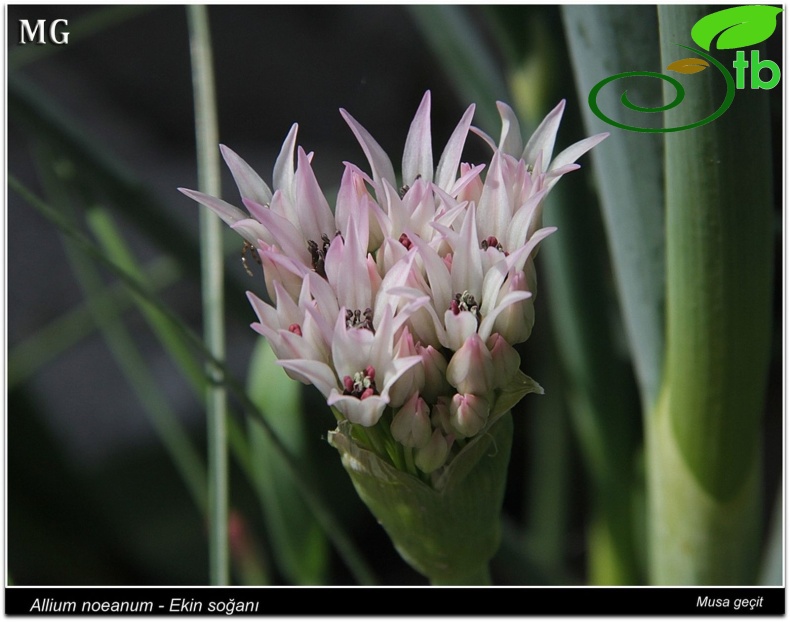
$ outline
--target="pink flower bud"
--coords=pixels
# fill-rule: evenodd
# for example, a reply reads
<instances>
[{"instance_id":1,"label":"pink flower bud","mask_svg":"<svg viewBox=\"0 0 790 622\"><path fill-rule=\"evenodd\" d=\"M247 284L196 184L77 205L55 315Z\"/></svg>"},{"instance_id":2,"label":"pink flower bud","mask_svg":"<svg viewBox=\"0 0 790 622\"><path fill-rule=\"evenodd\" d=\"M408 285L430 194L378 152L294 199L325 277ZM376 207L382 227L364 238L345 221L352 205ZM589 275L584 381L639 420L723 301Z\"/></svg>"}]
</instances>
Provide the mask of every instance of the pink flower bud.
<instances>
[{"instance_id":1,"label":"pink flower bud","mask_svg":"<svg viewBox=\"0 0 790 622\"><path fill-rule=\"evenodd\" d=\"M476 435L486 424L489 413L489 404L486 399L472 394L455 394L450 403L450 423L459 436L466 437L470 437Z\"/></svg>"},{"instance_id":2,"label":"pink flower bud","mask_svg":"<svg viewBox=\"0 0 790 622\"><path fill-rule=\"evenodd\" d=\"M432 346L425 347L418 343L416 346L417 353L422 357L422 364L425 375L425 383L421 392L422 395L427 402L434 403L440 395L446 394L450 392L450 386L446 379L447 363L444 355Z\"/></svg>"},{"instance_id":3,"label":"pink flower bud","mask_svg":"<svg viewBox=\"0 0 790 622\"><path fill-rule=\"evenodd\" d=\"M442 396L438 398L437 404L433 406L431 413L431 422L434 428L438 428L446 435L454 435L455 433L450 420L450 410L449 406L450 402L450 398Z\"/></svg>"},{"instance_id":4,"label":"pink flower bud","mask_svg":"<svg viewBox=\"0 0 790 622\"><path fill-rule=\"evenodd\" d=\"M402 375L392 386L389 391L390 405L394 407L398 407L406 401L410 395L421 391L425 381L425 374L423 365L419 364L413 366ZM394 355L397 358L404 358L417 355L417 351L415 345L414 340L407 326L403 331L396 345Z\"/></svg>"},{"instance_id":5,"label":"pink flower bud","mask_svg":"<svg viewBox=\"0 0 790 622\"><path fill-rule=\"evenodd\" d=\"M390 429L394 439L406 447L421 448L428 444L431 438L431 424L429 418L429 407L416 391L412 396L394 416Z\"/></svg>"},{"instance_id":6,"label":"pink flower bud","mask_svg":"<svg viewBox=\"0 0 790 622\"><path fill-rule=\"evenodd\" d=\"M473 393L479 395L484 395L494 388L495 383L493 362L491 354L482 339L476 332L466 339L463 345L453 356L449 363L447 370L447 381L461 393Z\"/></svg>"},{"instance_id":7,"label":"pink flower bud","mask_svg":"<svg viewBox=\"0 0 790 622\"><path fill-rule=\"evenodd\" d=\"M518 370L520 366L520 357L517 351L500 335L495 333L487 341L487 346L491 352L494 369L494 375L497 389L506 386L510 380Z\"/></svg>"},{"instance_id":8,"label":"pink flower bud","mask_svg":"<svg viewBox=\"0 0 790 622\"><path fill-rule=\"evenodd\" d=\"M449 453L450 443L438 429L433 432L430 440L427 445L417 450L415 454L415 465L422 471L426 473L430 473L442 466L446 460Z\"/></svg>"},{"instance_id":9,"label":"pink flower bud","mask_svg":"<svg viewBox=\"0 0 790 622\"><path fill-rule=\"evenodd\" d=\"M534 322L534 296L510 305L499 314L494 322L493 331L500 334L510 345L526 341L530 335ZM500 290L499 299L503 298L507 294L514 291L535 291L534 282L530 290L527 277L524 272L518 271L510 274ZM531 259L525 266L525 270L534 270Z\"/></svg>"}]
</instances>

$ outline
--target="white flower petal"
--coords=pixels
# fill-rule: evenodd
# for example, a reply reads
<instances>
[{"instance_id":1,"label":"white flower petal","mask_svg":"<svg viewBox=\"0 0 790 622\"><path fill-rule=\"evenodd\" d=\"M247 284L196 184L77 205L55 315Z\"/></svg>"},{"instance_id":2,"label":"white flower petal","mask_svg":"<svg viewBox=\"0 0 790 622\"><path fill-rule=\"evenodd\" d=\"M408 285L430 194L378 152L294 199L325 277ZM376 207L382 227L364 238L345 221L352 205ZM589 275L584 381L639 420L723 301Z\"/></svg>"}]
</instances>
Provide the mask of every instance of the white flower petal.
<instances>
[{"instance_id":1,"label":"white flower petal","mask_svg":"<svg viewBox=\"0 0 790 622\"><path fill-rule=\"evenodd\" d=\"M610 133L604 132L587 138L575 143L561 152L551 163L549 167L550 171L573 163L588 151L608 137Z\"/></svg>"},{"instance_id":2,"label":"white flower petal","mask_svg":"<svg viewBox=\"0 0 790 622\"><path fill-rule=\"evenodd\" d=\"M433 182L433 160L431 138L430 113L430 91L426 91L410 126L404 149L402 165L403 184L411 186L418 177L428 182Z\"/></svg>"},{"instance_id":3,"label":"white flower petal","mask_svg":"<svg viewBox=\"0 0 790 622\"><path fill-rule=\"evenodd\" d=\"M287 360L279 360L277 363L284 368L294 372L308 379L311 384L315 385L322 394L328 398L332 392L337 390L337 379L331 368L326 364L319 361L300 359L289 359Z\"/></svg>"},{"instance_id":4,"label":"white flower petal","mask_svg":"<svg viewBox=\"0 0 790 622\"><path fill-rule=\"evenodd\" d=\"M231 172L240 194L244 198L250 199L262 205L266 205L270 203L272 198L272 191L248 163L232 150L224 145L220 145L220 149L223 157L227 165Z\"/></svg>"},{"instance_id":5,"label":"white flower petal","mask_svg":"<svg viewBox=\"0 0 790 622\"><path fill-rule=\"evenodd\" d=\"M497 101L496 105L502 121L502 127L499 144L499 150L504 153L518 158L521 154L524 146L521 134L521 128L515 113L511 107L505 103Z\"/></svg>"},{"instance_id":6,"label":"white flower petal","mask_svg":"<svg viewBox=\"0 0 790 622\"><path fill-rule=\"evenodd\" d=\"M344 109L340 109L341 114L353 132L361 146L370 164L374 182L377 187L377 195L380 201L384 198L380 196L381 180L385 180L389 182L393 188L397 184L392 164L386 153L370 134Z\"/></svg>"},{"instance_id":7,"label":"white flower petal","mask_svg":"<svg viewBox=\"0 0 790 622\"><path fill-rule=\"evenodd\" d=\"M275 191L281 189L292 202L295 197L293 190L295 173L294 170L294 157L298 124L293 124L290 129L282 146L274 165L273 174L273 185Z\"/></svg>"},{"instance_id":8,"label":"white flower petal","mask_svg":"<svg viewBox=\"0 0 790 622\"><path fill-rule=\"evenodd\" d=\"M436 168L435 181L438 187L447 192L454 186L459 167L462 154L476 106L472 104L467 109L456 127L447 143Z\"/></svg>"},{"instance_id":9,"label":"white flower petal","mask_svg":"<svg viewBox=\"0 0 790 622\"><path fill-rule=\"evenodd\" d=\"M566 102L563 99L542 121L529 140L525 148L521 157L528 165L534 166L539 153L543 153L543 162L550 162L553 151L556 137L563 114Z\"/></svg>"},{"instance_id":10,"label":"white flower petal","mask_svg":"<svg viewBox=\"0 0 790 622\"><path fill-rule=\"evenodd\" d=\"M353 396L347 396L340 394L337 390L333 390L329 396L327 402L329 405L334 407L339 411L351 422L366 427L370 427L376 424L379 420L388 404L388 400L382 396L372 395L362 400Z\"/></svg>"},{"instance_id":11,"label":"white flower petal","mask_svg":"<svg viewBox=\"0 0 790 622\"><path fill-rule=\"evenodd\" d=\"M334 218L330 207L318 183L304 150L300 147L297 151L298 166L295 175L295 205L301 230L306 240L312 240L321 245L321 235L333 236L336 230Z\"/></svg>"},{"instance_id":12,"label":"white flower petal","mask_svg":"<svg viewBox=\"0 0 790 622\"><path fill-rule=\"evenodd\" d=\"M205 194L201 192L184 188L177 188L183 194L209 208L219 216L226 224L231 225L240 220L249 218L248 214L221 199Z\"/></svg>"}]
</instances>

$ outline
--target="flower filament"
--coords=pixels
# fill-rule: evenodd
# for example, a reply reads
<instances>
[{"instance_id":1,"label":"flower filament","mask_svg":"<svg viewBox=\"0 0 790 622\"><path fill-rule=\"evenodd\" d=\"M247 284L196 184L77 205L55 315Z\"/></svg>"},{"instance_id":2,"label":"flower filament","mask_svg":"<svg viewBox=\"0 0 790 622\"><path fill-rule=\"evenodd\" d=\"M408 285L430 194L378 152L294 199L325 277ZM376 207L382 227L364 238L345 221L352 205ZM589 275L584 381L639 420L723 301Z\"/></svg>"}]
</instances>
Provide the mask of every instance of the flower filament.
<instances>
[{"instance_id":1,"label":"flower filament","mask_svg":"<svg viewBox=\"0 0 790 622\"><path fill-rule=\"evenodd\" d=\"M364 371L356 372L353 377L347 375L343 379L344 395L350 395L358 398L362 400L373 395L379 395L375 383L375 369L371 366L367 366Z\"/></svg>"},{"instance_id":2,"label":"flower filament","mask_svg":"<svg viewBox=\"0 0 790 622\"><path fill-rule=\"evenodd\" d=\"M450 308L454 315L458 315L461 311L467 311L473 313L479 321L480 319L479 306L475 298L472 294L465 290L463 293L456 293L450 304Z\"/></svg>"},{"instance_id":3,"label":"flower filament","mask_svg":"<svg viewBox=\"0 0 790 622\"><path fill-rule=\"evenodd\" d=\"M358 309L353 311L349 310L346 311L346 328L355 328L366 329L375 334L375 331L373 325L373 310L369 307L362 311Z\"/></svg>"}]
</instances>

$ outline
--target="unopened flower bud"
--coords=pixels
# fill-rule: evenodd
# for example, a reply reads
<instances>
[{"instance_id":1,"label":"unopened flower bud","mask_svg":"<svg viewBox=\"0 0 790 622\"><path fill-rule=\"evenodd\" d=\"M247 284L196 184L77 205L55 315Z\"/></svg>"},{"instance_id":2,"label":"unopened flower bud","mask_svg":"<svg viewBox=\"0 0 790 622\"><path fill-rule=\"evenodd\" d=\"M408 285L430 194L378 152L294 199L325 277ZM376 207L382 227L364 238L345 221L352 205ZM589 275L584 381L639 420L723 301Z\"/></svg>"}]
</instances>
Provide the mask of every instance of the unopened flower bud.
<instances>
[{"instance_id":1,"label":"unopened flower bud","mask_svg":"<svg viewBox=\"0 0 790 622\"><path fill-rule=\"evenodd\" d=\"M520 366L520 357L517 351L500 335L495 333L487 341L487 346L491 353L494 369L495 385L497 389L507 385L511 379L518 370Z\"/></svg>"},{"instance_id":2,"label":"unopened flower bud","mask_svg":"<svg viewBox=\"0 0 790 622\"><path fill-rule=\"evenodd\" d=\"M422 471L426 473L430 473L442 466L446 460L449 453L450 445L444 435L436 428L433 433L430 440L427 445L417 450L414 457L416 466Z\"/></svg>"},{"instance_id":3,"label":"unopened flower bud","mask_svg":"<svg viewBox=\"0 0 790 622\"><path fill-rule=\"evenodd\" d=\"M477 434L485 425L487 421L489 413L489 403L485 398L472 394L455 394L450 403L450 422L457 434L463 437L471 437Z\"/></svg>"},{"instance_id":4,"label":"unopened flower bud","mask_svg":"<svg viewBox=\"0 0 790 622\"><path fill-rule=\"evenodd\" d=\"M484 395L494 388L494 368L491 354L479 334L475 333L466 339L463 345L453 356L449 363L447 370L447 381L461 393L473 393L479 395Z\"/></svg>"},{"instance_id":5,"label":"unopened flower bud","mask_svg":"<svg viewBox=\"0 0 790 622\"><path fill-rule=\"evenodd\" d=\"M413 394L421 391L425 381L425 372L422 364L417 364L408 369L391 387L389 392L390 406L397 407L401 405ZM412 336L410 330L406 327L399 338L395 348L394 356L397 358L404 358L417 355L417 350Z\"/></svg>"},{"instance_id":6,"label":"unopened flower bud","mask_svg":"<svg viewBox=\"0 0 790 622\"><path fill-rule=\"evenodd\" d=\"M452 350L459 350L462 346L466 339L476 332L478 328L478 320L475 314L466 310L460 310L457 306L451 304L451 308L446 311L444 317L447 336L447 342L444 344Z\"/></svg>"},{"instance_id":7,"label":"unopened flower bud","mask_svg":"<svg viewBox=\"0 0 790 622\"><path fill-rule=\"evenodd\" d=\"M390 429L394 439L406 447L421 448L429 443L431 436L431 424L429 418L429 407L416 391L412 396L394 416Z\"/></svg>"},{"instance_id":8,"label":"unopened flower bud","mask_svg":"<svg viewBox=\"0 0 790 622\"><path fill-rule=\"evenodd\" d=\"M494 322L493 331L500 334L510 344L522 343L529 338L534 322L534 294L533 296L510 305L501 312ZM509 293L515 291L535 291L535 283L533 282L531 288L527 276L523 271L510 273L500 291L500 299ZM526 271L535 270L530 259L525 266Z\"/></svg>"},{"instance_id":9,"label":"unopened flower bud","mask_svg":"<svg viewBox=\"0 0 790 622\"><path fill-rule=\"evenodd\" d=\"M450 418L451 418L449 405L450 403L450 398L442 396L438 398L437 404L432 407L431 414L431 422L433 427L441 430L446 435L454 435L455 432L451 424Z\"/></svg>"},{"instance_id":10,"label":"unopened flower bud","mask_svg":"<svg viewBox=\"0 0 790 622\"><path fill-rule=\"evenodd\" d=\"M447 362L442 353L432 346L425 347L420 344L416 345L417 353L422 357L422 365L424 369L425 381L421 394L427 402L434 403L440 395L444 395L450 392L450 386L446 378Z\"/></svg>"}]
</instances>

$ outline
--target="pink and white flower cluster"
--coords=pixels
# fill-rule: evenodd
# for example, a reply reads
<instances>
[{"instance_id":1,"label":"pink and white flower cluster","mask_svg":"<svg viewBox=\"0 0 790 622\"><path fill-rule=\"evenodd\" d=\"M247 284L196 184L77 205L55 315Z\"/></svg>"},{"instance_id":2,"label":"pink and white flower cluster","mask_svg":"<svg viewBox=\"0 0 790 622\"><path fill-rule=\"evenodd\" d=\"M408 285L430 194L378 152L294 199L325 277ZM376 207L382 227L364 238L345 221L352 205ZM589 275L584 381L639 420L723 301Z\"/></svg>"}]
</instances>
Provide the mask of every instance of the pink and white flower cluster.
<instances>
[{"instance_id":1,"label":"pink and white flower cluster","mask_svg":"<svg viewBox=\"0 0 790 622\"><path fill-rule=\"evenodd\" d=\"M311 168L312 155L296 145L297 125L292 127L275 162L271 187L239 156L223 145L221 151L236 181L246 212L222 200L189 189L180 191L210 208L242 236L260 257L270 304L252 293L247 294L259 321L251 326L268 339L281 365L293 379L316 386L340 416L367 429L377 425L384 438L403 447L421 472L429 473L445 464L454 446L484 429L496 395L519 370L520 358L513 346L528 339L534 322L535 258L539 245L555 228L542 226L542 208L547 194L562 175L579 168L575 161L604 138L606 133L582 140L553 157L555 139L564 108L563 101L546 117L525 145L513 110L503 102L498 104L503 126L498 142L471 126L474 104L466 110L434 166L430 118L430 93L425 94L412 122L405 144L399 184L392 162L374 138L345 110L340 110L368 160L369 172L346 162L333 211ZM462 163L462 153L469 131L481 135L494 153L488 166Z\"/></svg>"}]
</instances>

